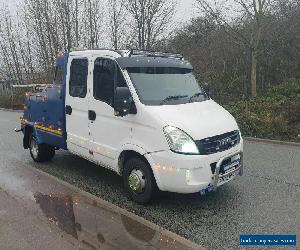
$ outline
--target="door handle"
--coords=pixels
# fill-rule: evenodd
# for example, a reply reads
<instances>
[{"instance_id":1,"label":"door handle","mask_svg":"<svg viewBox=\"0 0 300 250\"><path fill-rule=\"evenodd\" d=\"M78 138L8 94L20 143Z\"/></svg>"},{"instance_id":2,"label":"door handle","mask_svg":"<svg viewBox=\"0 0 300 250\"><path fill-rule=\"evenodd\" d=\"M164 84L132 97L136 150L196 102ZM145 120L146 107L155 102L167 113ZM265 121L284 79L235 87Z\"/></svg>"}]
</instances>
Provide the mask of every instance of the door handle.
<instances>
[{"instance_id":1,"label":"door handle","mask_svg":"<svg viewBox=\"0 0 300 250\"><path fill-rule=\"evenodd\" d=\"M65 110L65 111L67 115L71 115L72 113L72 107L70 105L66 105Z\"/></svg>"},{"instance_id":2,"label":"door handle","mask_svg":"<svg viewBox=\"0 0 300 250\"><path fill-rule=\"evenodd\" d=\"M88 119L92 121L95 121L96 119L96 112L92 110L89 110L88 113Z\"/></svg>"}]
</instances>

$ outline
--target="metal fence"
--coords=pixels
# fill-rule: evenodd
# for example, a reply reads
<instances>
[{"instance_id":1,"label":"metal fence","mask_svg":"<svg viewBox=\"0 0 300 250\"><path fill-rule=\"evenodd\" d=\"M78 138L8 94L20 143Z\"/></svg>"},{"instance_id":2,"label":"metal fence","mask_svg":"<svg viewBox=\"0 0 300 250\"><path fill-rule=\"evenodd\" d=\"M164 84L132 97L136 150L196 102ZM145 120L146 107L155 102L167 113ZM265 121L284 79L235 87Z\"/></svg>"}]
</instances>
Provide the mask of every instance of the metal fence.
<instances>
[{"instance_id":1,"label":"metal fence","mask_svg":"<svg viewBox=\"0 0 300 250\"><path fill-rule=\"evenodd\" d=\"M11 85L0 82L0 98L2 95L2 99L5 99L2 104L3 105L7 108L18 109L22 108L25 100L25 96L26 92L31 92L40 91L40 88L42 88L46 85L38 84L17 85ZM1 106L1 101L0 104Z\"/></svg>"}]
</instances>

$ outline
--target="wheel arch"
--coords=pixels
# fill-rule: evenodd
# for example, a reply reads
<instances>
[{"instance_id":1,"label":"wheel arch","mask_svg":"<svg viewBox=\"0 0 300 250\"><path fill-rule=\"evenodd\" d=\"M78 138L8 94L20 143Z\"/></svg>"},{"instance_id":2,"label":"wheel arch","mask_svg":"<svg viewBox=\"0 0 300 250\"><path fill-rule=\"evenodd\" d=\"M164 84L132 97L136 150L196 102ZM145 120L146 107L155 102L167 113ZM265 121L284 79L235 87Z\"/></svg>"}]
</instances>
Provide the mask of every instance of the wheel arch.
<instances>
[{"instance_id":1,"label":"wheel arch","mask_svg":"<svg viewBox=\"0 0 300 250\"><path fill-rule=\"evenodd\" d=\"M122 177L125 163L130 157L134 157L135 156L145 161L150 167L154 176L154 178L159 189L161 189L161 185L160 181L159 174L154 167L154 162L151 156L145 149L140 147L136 145L126 144L121 152L118 158L117 167L118 165L118 172Z\"/></svg>"},{"instance_id":2,"label":"wheel arch","mask_svg":"<svg viewBox=\"0 0 300 250\"><path fill-rule=\"evenodd\" d=\"M133 157L136 157L141 159L146 162L146 163L150 165L150 164L144 155L139 152L135 151L136 150L132 150L126 149L128 150L123 150L120 154L118 160L118 170L120 175L123 175L124 166L127 160Z\"/></svg>"}]
</instances>

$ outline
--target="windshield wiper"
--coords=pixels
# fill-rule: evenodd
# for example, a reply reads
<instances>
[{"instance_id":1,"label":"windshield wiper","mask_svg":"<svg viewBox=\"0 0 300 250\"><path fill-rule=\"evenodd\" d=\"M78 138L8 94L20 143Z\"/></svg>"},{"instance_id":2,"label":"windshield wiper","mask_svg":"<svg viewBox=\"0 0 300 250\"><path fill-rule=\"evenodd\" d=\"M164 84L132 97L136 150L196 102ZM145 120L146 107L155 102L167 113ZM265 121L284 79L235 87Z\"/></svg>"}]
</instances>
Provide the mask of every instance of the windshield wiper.
<instances>
[{"instance_id":1,"label":"windshield wiper","mask_svg":"<svg viewBox=\"0 0 300 250\"><path fill-rule=\"evenodd\" d=\"M178 100L179 99L188 97L188 95L175 95L173 96L169 96L167 97L160 103L161 105L168 101L174 100Z\"/></svg>"},{"instance_id":2,"label":"windshield wiper","mask_svg":"<svg viewBox=\"0 0 300 250\"><path fill-rule=\"evenodd\" d=\"M206 93L202 92L197 92L199 93L196 93L192 96L190 97L189 102L191 102L193 98L200 97L198 96L203 96L207 97Z\"/></svg>"}]
</instances>

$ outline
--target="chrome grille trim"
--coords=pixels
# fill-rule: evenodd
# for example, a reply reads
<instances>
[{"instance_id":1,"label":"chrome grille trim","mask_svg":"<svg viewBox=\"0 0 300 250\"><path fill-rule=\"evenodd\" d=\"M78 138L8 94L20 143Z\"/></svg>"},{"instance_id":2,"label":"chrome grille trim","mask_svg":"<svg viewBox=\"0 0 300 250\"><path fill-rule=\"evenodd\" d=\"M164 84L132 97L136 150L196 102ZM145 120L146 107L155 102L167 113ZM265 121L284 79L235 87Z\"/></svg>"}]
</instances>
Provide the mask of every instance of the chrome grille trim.
<instances>
[{"instance_id":1,"label":"chrome grille trim","mask_svg":"<svg viewBox=\"0 0 300 250\"><path fill-rule=\"evenodd\" d=\"M239 144L240 140L240 134L238 130L237 130L223 134L210 137L200 140L196 140L195 142L199 150L202 155L208 155L224 151L229 149Z\"/></svg>"}]
</instances>

